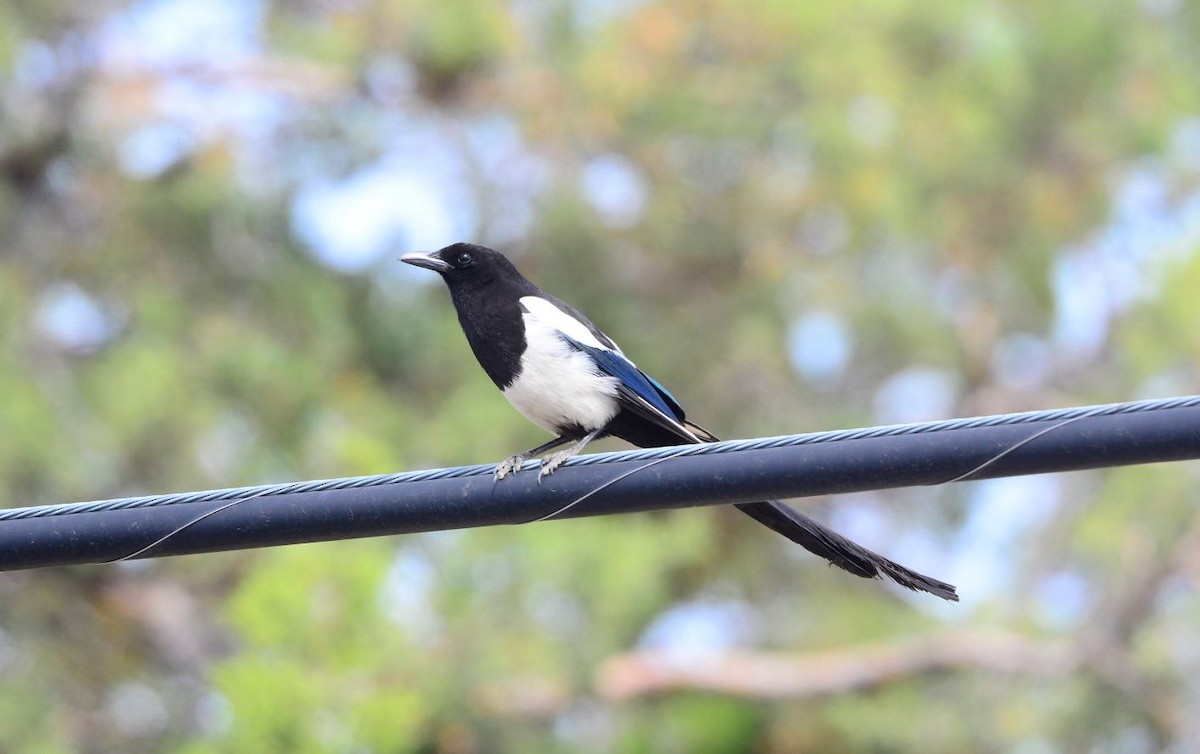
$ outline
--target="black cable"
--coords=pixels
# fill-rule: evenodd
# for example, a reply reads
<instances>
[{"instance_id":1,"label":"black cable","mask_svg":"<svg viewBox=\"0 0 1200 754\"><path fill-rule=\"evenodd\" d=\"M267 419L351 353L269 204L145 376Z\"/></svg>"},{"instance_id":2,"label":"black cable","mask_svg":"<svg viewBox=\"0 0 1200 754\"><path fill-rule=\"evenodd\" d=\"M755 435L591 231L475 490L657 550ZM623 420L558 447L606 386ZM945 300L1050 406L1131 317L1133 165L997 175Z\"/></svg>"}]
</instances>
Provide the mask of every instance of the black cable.
<instances>
[{"instance_id":1,"label":"black cable","mask_svg":"<svg viewBox=\"0 0 1200 754\"><path fill-rule=\"evenodd\" d=\"M492 464L393 474L0 510L0 570L172 555L389 534L528 522L538 520L742 502L1162 461L1200 458L1200 396L903 425L580 456L538 483L536 474L528 470L495 483Z\"/></svg>"}]
</instances>

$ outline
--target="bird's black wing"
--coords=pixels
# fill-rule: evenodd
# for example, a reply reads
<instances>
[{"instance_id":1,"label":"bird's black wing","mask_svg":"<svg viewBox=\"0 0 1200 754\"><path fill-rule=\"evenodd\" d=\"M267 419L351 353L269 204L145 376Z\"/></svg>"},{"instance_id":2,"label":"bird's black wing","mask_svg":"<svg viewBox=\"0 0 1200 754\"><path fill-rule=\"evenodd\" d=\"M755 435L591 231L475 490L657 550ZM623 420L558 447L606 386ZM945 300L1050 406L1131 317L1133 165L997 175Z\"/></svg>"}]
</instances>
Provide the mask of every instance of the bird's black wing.
<instances>
[{"instance_id":1,"label":"bird's black wing","mask_svg":"<svg viewBox=\"0 0 1200 754\"><path fill-rule=\"evenodd\" d=\"M573 307L552 296L543 293L538 296L523 297L520 301L524 311L555 330L560 337L574 348L588 355L599 371L617 380L618 400L622 408L690 442L703 442L701 438L692 433L685 424L683 411L678 402L663 386L640 370L625 356L616 343Z\"/></svg>"},{"instance_id":2,"label":"bird's black wing","mask_svg":"<svg viewBox=\"0 0 1200 754\"><path fill-rule=\"evenodd\" d=\"M617 379L617 398L622 408L666 430L688 442L695 443L704 442L703 438L692 432L677 401L656 381L646 375L618 350L595 348L564 335L565 339L573 346L587 354L602 372Z\"/></svg>"}]
</instances>

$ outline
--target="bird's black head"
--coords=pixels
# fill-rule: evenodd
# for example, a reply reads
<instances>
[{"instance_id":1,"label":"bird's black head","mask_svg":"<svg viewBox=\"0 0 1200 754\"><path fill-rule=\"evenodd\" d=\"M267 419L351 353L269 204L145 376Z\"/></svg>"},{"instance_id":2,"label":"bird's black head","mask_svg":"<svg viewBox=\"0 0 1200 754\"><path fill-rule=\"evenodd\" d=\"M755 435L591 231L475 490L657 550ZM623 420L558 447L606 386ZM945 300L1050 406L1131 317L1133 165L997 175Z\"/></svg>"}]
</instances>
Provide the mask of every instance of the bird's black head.
<instances>
[{"instance_id":1,"label":"bird's black head","mask_svg":"<svg viewBox=\"0 0 1200 754\"><path fill-rule=\"evenodd\" d=\"M404 255L399 261L432 270L439 273L450 287L481 285L505 276L520 276L516 269L508 259L499 252L484 246L467 243L456 243L431 253L412 253Z\"/></svg>"}]
</instances>

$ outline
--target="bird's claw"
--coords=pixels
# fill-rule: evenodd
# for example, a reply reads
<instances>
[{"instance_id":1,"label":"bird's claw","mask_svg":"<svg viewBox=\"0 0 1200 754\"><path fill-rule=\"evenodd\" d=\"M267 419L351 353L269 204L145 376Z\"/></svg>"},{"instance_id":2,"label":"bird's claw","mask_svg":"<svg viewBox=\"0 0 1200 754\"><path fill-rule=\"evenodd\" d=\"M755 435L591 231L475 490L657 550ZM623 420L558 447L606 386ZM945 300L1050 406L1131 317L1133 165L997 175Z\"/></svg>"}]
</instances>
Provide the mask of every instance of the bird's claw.
<instances>
[{"instance_id":1,"label":"bird's claw","mask_svg":"<svg viewBox=\"0 0 1200 754\"><path fill-rule=\"evenodd\" d=\"M524 454L517 454L506 459L497 465L494 472L494 477L496 481L504 479L508 474L517 472L528 457Z\"/></svg>"},{"instance_id":2,"label":"bird's claw","mask_svg":"<svg viewBox=\"0 0 1200 754\"><path fill-rule=\"evenodd\" d=\"M562 465L567 460L574 455L573 449L554 454L544 459L540 466L538 477L539 484L543 478L550 475Z\"/></svg>"}]
</instances>

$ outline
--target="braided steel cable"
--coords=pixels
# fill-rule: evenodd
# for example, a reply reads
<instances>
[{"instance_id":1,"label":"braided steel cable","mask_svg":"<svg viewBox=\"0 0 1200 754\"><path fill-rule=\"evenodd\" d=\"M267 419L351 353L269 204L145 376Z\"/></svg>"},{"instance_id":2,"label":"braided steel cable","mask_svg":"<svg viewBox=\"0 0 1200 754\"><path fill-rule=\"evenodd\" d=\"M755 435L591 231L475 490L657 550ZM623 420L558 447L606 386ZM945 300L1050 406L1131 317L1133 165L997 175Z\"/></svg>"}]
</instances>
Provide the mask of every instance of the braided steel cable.
<instances>
[{"instance_id":1,"label":"braided steel cable","mask_svg":"<svg viewBox=\"0 0 1200 754\"><path fill-rule=\"evenodd\" d=\"M1068 421L1086 417L1200 407L1199 395L1173 398L937 421L798 434L770 437L612 452L577 456L568 460L562 468L710 455L872 438L922 434L985 427ZM228 488L204 491L130 497L89 502L0 509L0 521L124 509L154 507L203 502L222 502L244 498L267 497L299 493L333 491L405 483L491 475L495 467L492 463L376 475ZM530 460L521 469L536 467L539 461Z\"/></svg>"},{"instance_id":2,"label":"braided steel cable","mask_svg":"<svg viewBox=\"0 0 1200 754\"><path fill-rule=\"evenodd\" d=\"M596 454L573 458L541 484L534 474L519 474L496 484L491 464L0 510L0 569L62 563L89 562L469 526L522 523L550 518L736 502L918 484L937 484L975 478L1200 457L1200 395L960 419Z\"/></svg>"}]
</instances>

